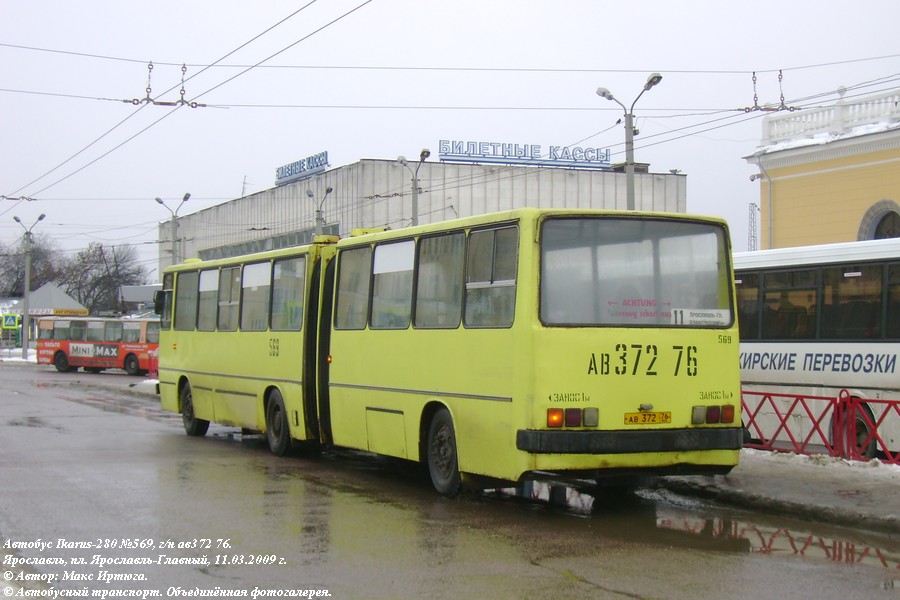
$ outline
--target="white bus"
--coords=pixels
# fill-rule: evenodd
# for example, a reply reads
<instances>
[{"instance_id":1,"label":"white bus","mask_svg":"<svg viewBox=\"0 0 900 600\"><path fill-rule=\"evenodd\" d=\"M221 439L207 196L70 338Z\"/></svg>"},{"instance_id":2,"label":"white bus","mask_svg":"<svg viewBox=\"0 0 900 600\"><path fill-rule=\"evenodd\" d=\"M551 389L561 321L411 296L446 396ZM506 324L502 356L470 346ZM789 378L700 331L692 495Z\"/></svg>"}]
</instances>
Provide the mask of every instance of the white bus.
<instances>
[{"instance_id":1,"label":"white bus","mask_svg":"<svg viewBox=\"0 0 900 600\"><path fill-rule=\"evenodd\" d=\"M900 448L900 414L896 403L900 398L900 238L736 253L734 257L740 328L742 381L749 416L755 413L762 396L751 392L805 396L836 397L844 390L862 402L856 416L858 453L865 457ZM760 411L755 425L784 436L773 407L787 410L785 398L780 406L776 401ZM793 434L805 437L817 424L807 415L794 417ZM817 426L833 435L834 415L826 414ZM877 424L877 437L869 428Z\"/></svg>"}]
</instances>

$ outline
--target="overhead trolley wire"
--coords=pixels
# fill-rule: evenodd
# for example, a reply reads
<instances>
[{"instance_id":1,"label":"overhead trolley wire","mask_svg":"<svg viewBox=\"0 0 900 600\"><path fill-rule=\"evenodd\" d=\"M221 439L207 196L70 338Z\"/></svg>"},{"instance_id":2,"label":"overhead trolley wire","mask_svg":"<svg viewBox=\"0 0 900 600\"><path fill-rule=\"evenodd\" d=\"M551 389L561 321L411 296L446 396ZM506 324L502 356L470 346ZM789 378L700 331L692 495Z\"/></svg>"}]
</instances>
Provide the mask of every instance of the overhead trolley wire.
<instances>
[{"instance_id":1,"label":"overhead trolley wire","mask_svg":"<svg viewBox=\"0 0 900 600\"><path fill-rule=\"evenodd\" d=\"M157 124L183 106L178 104L174 109L127 139L78 169L46 186L31 195L36 195L64 181L118 149ZM21 187L10 195L14 195L51 174L78 156L117 129L141 110L148 105L144 104L109 130L67 159L36 179ZM211 65L205 67L185 81L197 76L261 37L318 1L311 0L308 3L226 54ZM366 1L292 44L260 62L257 66L302 41L330 26L374 0L366 0ZM251 67L205 91L194 98L198 98L244 74L255 67ZM174 86L166 90L163 94L170 92L178 86Z\"/></svg>"},{"instance_id":2,"label":"overhead trolley wire","mask_svg":"<svg viewBox=\"0 0 900 600\"><path fill-rule=\"evenodd\" d=\"M578 73L644 73L648 71L664 71L668 73L697 74L739 74L748 75L753 72L762 73L776 73L780 70L787 71L805 70L887 59L900 58L900 54L885 55L778 68L748 70L738 69L661 69L657 66L651 69L642 68L638 69L584 68L486 67L476 67L454 66L445 67L374 65L273 65L219 64L221 60L209 65L202 63L177 63L156 61L157 65L178 67L182 66L206 68L212 67L227 68L301 69L374 70L469 72ZM89 53L5 43L0 43L0 47L113 61L146 64L147 60ZM353 12L363 5L349 11ZM308 5L297 11L305 9Z\"/></svg>"}]
</instances>

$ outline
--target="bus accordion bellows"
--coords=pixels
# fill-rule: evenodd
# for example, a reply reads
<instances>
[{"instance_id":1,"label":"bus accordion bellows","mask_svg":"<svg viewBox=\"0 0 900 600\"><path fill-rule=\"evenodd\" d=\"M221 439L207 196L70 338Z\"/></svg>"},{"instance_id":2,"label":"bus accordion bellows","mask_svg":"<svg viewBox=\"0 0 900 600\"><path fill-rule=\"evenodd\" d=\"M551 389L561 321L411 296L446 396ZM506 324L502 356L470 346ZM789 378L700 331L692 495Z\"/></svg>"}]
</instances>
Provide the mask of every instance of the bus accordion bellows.
<instances>
[{"instance_id":1,"label":"bus accordion bellows","mask_svg":"<svg viewBox=\"0 0 900 600\"><path fill-rule=\"evenodd\" d=\"M295 444L349 448L423 463L437 492L452 497L462 486L486 488L529 480L618 481L647 475L728 473L737 462L742 442L738 344L730 240L723 220L675 214L526 208L399 230L369 231L343 239L318 235L312 244L225 259L186 262L166 269L157 303L162 319L158 382L163 409L181 413L188 435L206 435L210 421L265 433L272 452L282 456Z\"/></svg>"},{"instance_id":2,"label":"bus accordion bellows","mask_svg":"<svg viewBox=\"0 0 900 600\"><path fill-rule=\"evenodd\" d=\"M79 368L95 373L108 369L123 369L130 375L146 374L150 366L150 353L158 349L160 318L142 317L56 317L38 317L37 364L54 365L59 372L75 371Z\"/></svg>"},{"instance_id":3,"label":"bus accordion bellows","mask_svg":"<svg viewBox=\"0 0 900 600\"><path fill-rule=\"evenodd\" d=\"M900 400L900 379L897 362L900 351L900 239L894 238L736 253L734 258L740 328L742 380L747 392L748 410L759 414L753 419L764 435L788 436L773 408L778 402L762 406L763 393L837 398L842 390L861 402L861 414L856 415L857 452L864 457L874 457L879 451L900 449L900 419L886 402ZM809 415L799 415L795 433L805 437L815 425ZM833 414L824 414L820 424L834 434ZM783 398L779 409L784 415L791 398ZM880 423L877 436L871 435L870 424ZM878 438L890 447L878 448Z\"/></svg>"}]
</instances>

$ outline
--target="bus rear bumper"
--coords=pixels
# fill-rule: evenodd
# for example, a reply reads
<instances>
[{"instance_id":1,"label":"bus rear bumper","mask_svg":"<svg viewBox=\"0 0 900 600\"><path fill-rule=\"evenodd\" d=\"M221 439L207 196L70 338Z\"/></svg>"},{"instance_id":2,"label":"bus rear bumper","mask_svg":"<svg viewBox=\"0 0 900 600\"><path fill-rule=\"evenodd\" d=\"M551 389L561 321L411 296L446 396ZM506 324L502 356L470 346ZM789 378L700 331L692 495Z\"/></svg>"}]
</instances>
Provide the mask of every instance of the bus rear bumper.
<instances>
[{"instance_id":1,"label":"bus rear bumper","mask_svg":"<svg viewBox=\"0 0 900 600\"><path fill-rule=\"evenodd\" d=\"M743 432L741 427L735 428L707 428L663 429L632 431L617 430L611 431L582 431L518 430L516 442L518 450L536 454L622 454L652 452L673 452L715 450L739 450L743 445Z\"/></svg>"}]
</instances>

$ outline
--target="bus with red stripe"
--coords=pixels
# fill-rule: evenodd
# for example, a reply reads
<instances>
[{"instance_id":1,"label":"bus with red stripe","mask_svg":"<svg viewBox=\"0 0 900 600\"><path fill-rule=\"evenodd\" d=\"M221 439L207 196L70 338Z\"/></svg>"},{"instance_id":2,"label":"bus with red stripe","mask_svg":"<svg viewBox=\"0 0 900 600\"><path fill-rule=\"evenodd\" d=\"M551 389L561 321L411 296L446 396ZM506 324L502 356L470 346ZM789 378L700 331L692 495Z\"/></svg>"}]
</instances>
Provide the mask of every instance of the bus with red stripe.
<instances>
[{"instance_id":1,"label":"bus with red stripe","mask_svg":"<svg viewBox=\"0 0 900 600\"><path fill-rule=\"evenodd\" d=\"M37 364L52 365L60 372L77 371L79 367L88 372L98 372L108 369L121 369L132 375L146 374L150 366L150 352L158 349L160 318L135 317L106 318L98 317L47 317L38 319Z\"/></svg>"}]
</instances>

